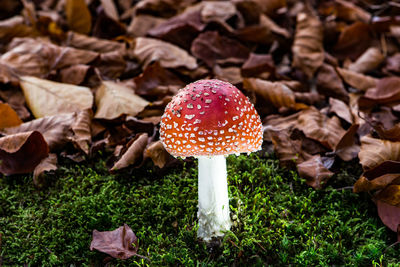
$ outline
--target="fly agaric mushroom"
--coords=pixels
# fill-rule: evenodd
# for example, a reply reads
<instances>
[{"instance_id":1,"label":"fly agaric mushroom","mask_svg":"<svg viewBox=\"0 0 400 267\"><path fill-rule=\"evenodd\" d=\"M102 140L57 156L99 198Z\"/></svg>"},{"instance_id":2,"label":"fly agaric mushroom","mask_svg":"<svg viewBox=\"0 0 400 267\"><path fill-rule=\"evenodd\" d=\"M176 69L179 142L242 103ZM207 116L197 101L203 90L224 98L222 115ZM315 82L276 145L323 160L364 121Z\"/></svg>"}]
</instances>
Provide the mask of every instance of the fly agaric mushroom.
<instances>
[{"instance_id":1,"label":"fly agaric mushroom","mask_svg":"<svg viewBox=\"0 0 400 267\"><path fill-rule=\"evenodd\" d=\"M224 231L229 230L231 226L227 181L226 161L225 156L245 152L249 153L259 150L262 144L262 125L258 114L253 105L243 93L229 83L213 79L215 80L202 80L189 84L178 92L167 106L161 119L160 138L166 149L170 154L176 157L185 157L192 156L197 157L199 162L198 167L198 216L199 222L198 237L208 242L214 237L222 236Z\"/></svg>"}]
</instances>

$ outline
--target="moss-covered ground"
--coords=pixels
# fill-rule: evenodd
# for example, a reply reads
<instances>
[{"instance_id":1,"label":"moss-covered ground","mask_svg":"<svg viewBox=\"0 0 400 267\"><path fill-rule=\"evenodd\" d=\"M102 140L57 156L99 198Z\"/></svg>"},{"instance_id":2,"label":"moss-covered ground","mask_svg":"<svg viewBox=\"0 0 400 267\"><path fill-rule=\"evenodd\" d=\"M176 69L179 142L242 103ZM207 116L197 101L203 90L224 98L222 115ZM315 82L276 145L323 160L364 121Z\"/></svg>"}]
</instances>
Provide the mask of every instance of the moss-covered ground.
<instances>
[{"instance_id":1,"label":"moss-covered ground","mask_svg":"<svg viewBox=\"0 0 400 267\"><path fill-rule=\"evenodd\" d=\"M1 259L3 266L21 266L25 264L32 266L98 266L107 262L118 266L133 265L167 266L262 266L266 265L281 266L318 266L345 265L359 266L384 265L395 265L400 264L399 247L386 248L395 241L395 235L380 222L374 205L367 194L354 194L348 189L334 189L351 185L359 169L350 164L334 177L325 189L318 191L311 188L294 172L280 168L275 159L254 154L250 156L228 157L228 167L230 203L234 226L222 241L220 246L208 247L196 239L197 185L197 162L188 162L162 173L149 166L113 175L108 172L104 161L100 160L78 164L63 162L61 167L55 174L47 176L51 183L42 190L35 189L30 175L5 177L0 178L0 207ZM123 261L109 258L103 253L89 250L93 228L100 231L113 230L127 223L139 238L139 254L149 257L150 261L136 257Z\"/></svg>"}]
</instances>

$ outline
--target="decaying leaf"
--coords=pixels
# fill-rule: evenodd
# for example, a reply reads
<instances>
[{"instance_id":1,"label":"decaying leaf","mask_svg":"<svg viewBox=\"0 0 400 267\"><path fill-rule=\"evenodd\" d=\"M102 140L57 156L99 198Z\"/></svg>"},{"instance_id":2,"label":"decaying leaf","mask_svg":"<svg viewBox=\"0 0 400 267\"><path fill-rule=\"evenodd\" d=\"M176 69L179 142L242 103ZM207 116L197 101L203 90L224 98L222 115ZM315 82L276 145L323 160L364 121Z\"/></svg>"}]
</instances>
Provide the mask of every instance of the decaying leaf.
<instances>
[{"instance_id":1,"label":"decaying leaf","mask_svg":"<svg viewBox=\"0 0 400 267\"><path fill-rule=\"evenodd\" d=\"M96 99L97 111L94 117L99 118L111 120L116 118L124 114L128 115L135 116L143 110L149 103L149 102L134 93L132 89L125 86L124 85L109 81L104 81L101 85L97 90L96 95Z\"/></svg>"},{"instance_id":2,"label":"decaying leaf","mask_svg":"<svg viewBox=\"0 0 400 267\"><path fill-rule=\"evenodd\" d=\"M185 67L190 70L197 68L196 59L190 55L184 50L178 47L168 43L152 38L139 37L135 39L135 45L133 49L132 54L136 57L142 62L145 67L154 61L158 61L162 67L168 68L172 68Z\"/></svg>"},{"instance_id":3,"label":"decaying leaf","mask_svg":"<svg viewBox=\"0 0 400 267\"><path fill-rule=\"evenodd\" d=\"M384 202L393 206L400 207L400 185L396 184L392 184L390 185L389 185L383 189L377 192L374 196L374 198Z\"/></svg>"},{"instance_id":4,"label":"decaying leaf","mask_svg":"<svg viewBox=\"0 0 400 267\"><path fill-rule=\"evenodd\" d=\"M130 24L127 29L127 32L131 35L135 37L142 37L146 36L150 29L155 29L166 21L166 19L153 16L149 15L141 14L136 16L132 19Z\"/></svg>"},{"instance_id":5,"label":"decaying leaf","mask_svg":"<svg viewBox=\"0 0 400 267\"><path fill-rule=\"evenodd\" d=\"M334 173L330 171L325 167L320 155L316 155L311 158L297 165L297 169L301 177L306 179L306 183L316 189L321 189L326 183L329 179Z\"/></svg>"},{"instance_id":6,"label":"decaying leaf","mask_svg":"<svg viewBox=\"0 0 400 267\"><path fill-rule=\"evenodd\" d=\"M127 259L133 256L137 255L138 247L139 244L136 236L130 227L126 223L124 225L112 231L100 232L96 230L93 230L92 241L90 246L90 250L97 250L105 253L115 258L122 259Z\"/></svg>"},{"instance_id":7,"label":"decaying leaf","mask_svg":"<svg viewBox=\"0 0 400 267\"><path fill-rule=\"evenodd\" d=\"M20 81L27 103L33 114L37 118L64 113L74 112L91 108L93 104L93 96L89 88L81 86L60 83L29 76L22 76Z\"/></svg>"},{"instance_id":8,"label":"decaying leaf","mask_svg":"<svg viewBox=\"0 0 400 267\"><path fill-rule=\"evenodd\" d=\"M400 223L400 207L398 207L388 204L383 201L378 200L377 203L378 212L379 216L384 224L390 229L395 232L397 232L398 226Z\"/></svg>"},{"instance_id":9,"label":"decaying leaf","mask_svg":"<svg viewBox=\"0 0 400 267\"><path fill-rule=\"evenodd\" d=\"M17 114L8 104L0 102L0 115L1 113L0 120L0 129L8 127L16 126L22 123L21 119L19 118Z\"/></svg>"},{"instance_id":10,"label":"decaying leaf","mask_svg":"<svg viewBox=\"0 0 400 267\"><path fill-rule=\"evenodd\" d=\"M117 51L125 51L125 44L121 42L114 41L92 37L82 34L75 32L68 32L67 45L71 46L75 48L102 53Z\"/></svg>"},{"instance_id":11,"label":"decaying leaf","mask_svg":"<svg viewBox=\"0 0 400 267\"><path fill-rule=\"evenodd\" d=\"M0 138L0 172L7 175L32 172L41 161L48 156L49 150L47 143L41 134L35 130L30 132L26 132L10 135Z\"/></svg>"},{"instance_id":12,"label":"decaying leaf","mask_svg":"<svg viewBox=\"0 0 400 267\"><path fill-rule=\"evenodd\" d=\"M91 27L92 17L88 8L86 4L85 0L66 0L65 9L68 25L70 29L79 33L86 34L90 33Z\"/></svg>"},{"instance_id":13,"label":"decaying leaf","mask_svg":"<svg viewBox=\"0 0 400 267\"><path fill-rule=\"evenodd\" d=\"M55 154L49 154L48 157L44 158L40 163L40 164L35 167L33 174L33 182L35 186L39 188L43 186L45 182L44 179L44 173L47 172L57 170L57 155Z\"/></svg>"},{"instance_id":14,"label":"decaying leaf","mask_svg":"<svg viewBox=\"0 0 400 267\"><path fill-rule=\"evenodd\" d=\"M93 115L93 113L91 109L87 109L77 113L71 128L74 134L73 134L72 138L71 138L75 145L79 148L88 156L89 152L92 134L91 136L91 123Z\"/></svg>"},{"instance_id":15,"label":"decaying leaf","mask_svg":"<svg viewBox=\"0 0 400 267\"><path fill-rule=\"evenodd\" d=\"M111 171L115 171L129 166L136 163L143 155L143 153L148 143L148 137L147 133L145 133L138 135L135 139L131 140L127 145L126 144L127 148L125 152L123 152L120 158L114 165L111 169Z\"/></svg>"},{"instance_id":16,"label":"decaying leaf","mask_svg":"<svg viewBox=\"0 0 400 267\"><path fill-rule=\"evenodd\" d=\"M348 94L344 87L343 83L333 67L327 64L323 64L320 68L317 75L317 89L319 93L323 95L332 97L337 98L345 102L348 102Z\"/></svg>"},{"instance_id":17,"label":"decaying leaf","mask_svg":"<svg viewBox=\"0 0 400 267\"><path fill-rule=\"evenodd\" d=\"M145 156L151 158L154 164L160 168L162 168L169 162L173 160L173 158L166 150L160 140L152 143L146 148L145 152Z\"/></svg>"},{"instance_id":18,"label":"decaying leaf","mask_svg":"<svg viewBox=\"0 0 400 267\"><path fill-rule=\"evenodd\" d=\"M356 140L357 131L359 127L359 125L357 124L353 124L346 132L342 137L338 143L335 148L335 152L341 159L345 161L349 161L357 157L358 154L360 150L360 147Z\"/></svg>"},{"instance_id":19,"label":"decaying leaf","mask_svg":"<svg viewBox=\"0 0 400 267\"><path fill-rule=\"evenodd\" d=\"M362 106L367 106L369 101L371 106L378 104L383 104L393 102L400 101L400 77L386 77L381 79L377 82L376 87L368 89L365 94L361 97L359 101L359 105L361 106L360 101L362 101Z\"/></svg>"},{"instance_id":20,"label":"decaying leaf","mask_svg":"<svg viewBox=\"0 0 400 267\"><path fill-rule=\"evenodd\" d=\"M360 162L364 170L368 170L372 169L387 160L400 161L400 142L393 142L386 140L377 139L369 136L365 136L361 138L361 149L359 155Z\"/></svg>"},{"instance_id":21,"label":"decaying leaf","mask_svg":"<svg viewBox=\"0 0 400 267\"><path fill-rule=\"evenodd\" d=\"M345 82L354 88L355 88L361 91L365 91L376 86L378 80L370 76L365 75L341 68L336 68L339 74Z\"/></svg>"},{"instance_id":22,"label":"decaying leaf","mask_svg":"<svg viewBox=\"0 0 400 267\"><path fill-rule=\"evenodd\" d=\"M343 101L333 98L329 98L329 103L330 105L329 110L334 113L340 118L346 121L351 124L352 124L354 119L349 106L344 103Z\"/></svg>"},{"instance_id":23,"label":"decaying leaf","mask_svg":"<svg viewBox=\"0 0 400 267\"><path fill-rule=\"evenodd\" d=\"M355 72L361 73L365 73L372 70L376 68L382 63L385 58L384 56L379 49L375 47L371 47L364 52L354 63L350 64L348 69Z\"/></svg>"},{"instance_id":24,"label":"decaying leaf","mask_svg":"<svg viewBox=\"0 0 400 267\"><path fill-rule=\"evenodd\" d=\"M299 13L297 16L297 21L296 32L294 41L292 49L293 55L293 66L301 69L308 77L312 77L316 70L322 65L324 58L324 51L322 43L323 37L323 32L322 25L318 18L314 16L303 13Z\"/></svg>"}]
</instances>

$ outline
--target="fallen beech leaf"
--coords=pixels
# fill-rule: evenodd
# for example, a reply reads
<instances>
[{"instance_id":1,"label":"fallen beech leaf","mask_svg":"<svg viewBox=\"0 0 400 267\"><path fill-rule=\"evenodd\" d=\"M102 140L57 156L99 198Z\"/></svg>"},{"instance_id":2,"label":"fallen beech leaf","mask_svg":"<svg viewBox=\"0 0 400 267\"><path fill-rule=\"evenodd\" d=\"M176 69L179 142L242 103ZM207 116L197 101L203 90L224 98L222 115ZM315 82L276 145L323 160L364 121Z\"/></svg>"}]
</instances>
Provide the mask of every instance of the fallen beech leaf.
<instances>
[{"instance_id":1,"label":"fallen beech leaf","mask_svg":"<svg viewBox=\"0 0 400 267\"><path fill-rule=\"evenodd\" d=\"M45 182L43 177L45 172L56 170L57 170L57 155L55 154L49 154L48 157L44 158L40 163L40 164L35 167L33 174L33 182L36 187L42 187Z\"/></svg>"},{"instance_id":2,"label":"fallen beech leaf","mask_svg":"<svg viewBox=\"0 0 400 267\"><path fill-rule=\"evenodd\" d=\"M400 224L400 208L386 203L382 201L378 200L377 201L377 207L379 216L384 224L390 229L395 232L397 232L398 225Z\"/></svg>"},{"instance_id":3,"label":"fallen beech leaf","mask_svg":"<svg viewBox=\"0 0 400 267\"><path fill-rule=\"evenodd\" d=\"M21 75L43 76L47 76L51 70L63 68L78 64L86 64L98 57L98 53L90 51L81 50L68 47L61 47L42 40L27 38L14 38L12 42L10 43L8 52L4 53L0 58L0 63L1 63L13 69L13 71Z\"/></svg>"},{"instance_id":4,"label":"fallen beech leaf","mask_svg":"<svg viewBox=\"0 0 400 267\"><path fill-rule=\"evenodd\" d=\"M114 0L100 0L101 2L101 4L107 16L116 21L119 21L119 18L118 11L113 1Z\"/></svg>"},{"instance_id":5,"label":"fallen beech leaf","mask_svg":"<svg viewBox=\"0 0 400 267\"><path fill-rule=\"evenodd\" d=\"M261 12L270 15L275 15L275 13L278 9L283 8L287 6L286 0L253 0L254 2L258 4L258 8L259 8Z\"/></svg>"},{"instance_id":6,"label":"fallen beech leaf","mask_svg":"<svg viewBox=\"0 0 400 267\"><path fill-rule=\"evenodd\" d=\"M370 45L372 39L371 34L371 30L369 24L358 21L345 27L341 33L337 42L334 48L334 55L339 59L351 58L350 59L354 60L360 56Z\"/></svg>"},{"instance_id":7,"label":"fallen beech leaf","mask_svg":"<svg viewBox=\"0 0 400 267\"><path fill-rule=\"evenodd\" d=\"M391 184L393 185L389 185L375 194L374 197L375 198L388 204L393 206L400 207L400 185L395 185Z\"/></svg>"},{"instance_id":8,"label":"fallen beech leaf","mask_svg":"<svg viewBox=\"0 0 400 267\"><path fill-rule=\"evenodd\" d=\"M143 73L133 79L135 84L135 92L141 96L154 97L161 98L168 94L175 95L178 88L183 88L185 85L176 75L160 66L159 62L155 62L144 69Z\"/></svg>"},{"instance_id":9,"label":"fallen beech leaf","mask_svg":"<svg viewBox=\"0 0 400 267\"><path fill-rule=\"evenodd\" d=\"M352 3L348 1L340 0L336 0L331 2L326 2L317 10L322 14L327 15L325 16L333 15L338 18L348 21L361 21L367 23L371 20L371 14L359 7Z\"/></svg>"},{"instance_id":10,"label":"fallen beech leaf","mask_svg":"<svg viewBox=\"0 0 400 267\"><path fill-rule=\"evenodd\" d=\"M235 85L243 82L243 78L241 75L241 71L239 67L230 67L222 68L218 65L215 65L213 69L214 75L215 73L215 78L228 82Z\"/></svg>"},{"instance_id":11,"label":"fallen beech leaf","mask_svg":"<svg viewBox=\"0 0 400 267\"><path fill-rule=\"evenodd\" d=\"M345 82L354 88L359 89L357 90L365 91L376 86L378 80L370 76L365 75L348 70L337 67L336 69L343 80Z\"/></svg>"},{"instance_id":12,"label":"fallen beech leaf","mask_svg":"<svg viewBox=\"0 0 400 267\"><path fill-rule=\"evenodd\" d=\"M324 165L321 159L321 155L316 155L311 158L297 165L297 169L301 177L306 179L306 183L316 189L321 189L326 183L329 179L334 173L328 170Z\"/></svg>"},{"instance_id":13,"label":"fallen beech leaf","mask_svg":"<svg viewBox=\"0 0 400 267\"><path fill-rule=\"evenodd\" d=\"M142 14L141 14L134 17L133 18L127 29L127 32L131 35L135 37L143 37L147 35L150 29L155 29L166 21L166 19L148 15Z\"/></svg>"},{"instance_id":14,"label":"fallen beech leaf","mask_svg":"<svg viewBox=\"0 0 400 267\"><path fill-rule=\"evenodd\" d=\"M400 54L399 52L387 58L386 63L385 69L390 72L393 72L397 74L400 74Z\"/></svg>"},{"instance_id":15,"label":"fallen beech leaf","mask_svg":"<svg viewBox=\"0 0 400 267\"><path fill-rule=\"evenodd\" d=\"M236 62L244 62L248 58L249 54L248 48L244 46L240 43L235 40L221 35L215 31L208 31L200 34L193 42L191 48L191 53L196 57L202 60L210 67L214 66L217 60L224 59L233 59L238 61Z\"/></svg>"},{"instance_id":16,"label":"fallen beech leaf","mask_svg":"<svg viewBox=\"0 0 400 267\"><path fill-rule=\"evenodd\" d=\"M33 114L37 118L64 113L74 112L91 108L93 104L93 96L89 88L81 86L72 85L60 83L29 76L24 76L20 78L21 84L27 103Z\"/></svg>"},{"instance_id":17,"label":"fallen beech leaf","mask_svg":"<svg viewBox=\"0 0 400 267\"><path fill-rule=\"evenodd\" d=\"M359 153L359 157L361 165L362 165L364 170L366 171L374 168L383 162L387 160L400 161L400 142L393 142L386 140L377 139L369 136L365 136L361 138L361 149Z\"/></svg>"},{"instance_id":18,"label":"fallen beech leaf","mask_svg":"<svg viewBox=\"0 0 400 267\"><path fill-rule=\"evenodd\" d=\"M295 104L295 97L293 92L285 85L278 82L273 82L265 81L260 79L252 78L245 78L243 82L243 87L248 90L254 91L277 108L283 107L294 108Z\"/></svg>"},{"instance_id":19,"label":"fallen beech leaf","mask_svg":"<svg viewBox=\"0 0 400 267\"><path fill-rule=\"evenodd\" d=\"M0 98L2 99L9 104L12 109L15 110L21 120L25 120L30 119L31 115L26 106L25 98L22 91L16 88L12 88L5 89L7 88L0 90Z\"/></svg>"},{"instance_id":20,"label":"fallen beech leaf","mask_svg":"<svg viewBox=\"0 0 400 267\"><path fill-rule=\"evenodd\" d=\"M261 14L260 17L260 25L266 28L270 31L274 33L282 36L286 38L290 38L290 34L286 29L281 27L277 24L271 19L267 16L263 14Z\"/></svg>"},{"instance_id":21,"label":"fallen beech leaf","mask_svg":"<svg viewBox=\"0 0 400 267\"><path fill-rule=\"evenodd\" d=\"M103 252L115 258L122 259L127 259L133 256L137 255L138 247L139 244L136 236L130 227L126 223L125 225L120 227L115 230L111 231L100 232L96 230L93 230L92 239L90 246L90 250L92 251L95 249L99 251Z\"/></svg>"},{"instance_id":22,"label":"fallen beech leaf","mask_svg":"<svg viewBox=\"0 0 400 267\"><path fill-rule=\"evenodd\" d=\"M159 121L157 120L154 124L152 121L144 120L137 119L136 117L128 116L127 115L124 125L135 133L139 134L140 133L146 133L150 136L152 136L156 130L155 125L157 125Z\"/></svg>"},{"instance_id":23,"label":"fallen beech leaf","mask_svg":"<svg viewBox=\"0 0 400 267\"><path fill-rule=\"evenodd\" d=\"M76 65L74 65L64 69L60 70L60 79L62 83L67 83L77 85L81 84L83 82L90 67L91 66L80 64Z\"/></svg>"},{"instance_id":24,"label":"fallen beech leaf","mask_svg":"<svg viewBox=\"0 0 400 267\"><path fill-rule=\"evenodd\" d=\"M8 127L16 126L22 123L21 119L20 119L15 111L6 103L0 103L0 115L1 113L0 120L0 129Z\"/></svg>"},{"instance_id":25,"label":"fallen beech leaf","mask_svg":"<svg viewBox=\"0 0 400 267\"><path fill-rule=\"evenodd\" d=\"M303 103L309 105L316 105L321 102L325 100L325 97L316 92L294 92L295 97L295 101L299 103ZM288 83L281 81L281 83L286 85Z\"/></svg>"},{"instance_id":26,"label":"fallen beech leaf","mask_svg":"<svg viewBox=\"0 0 400 267\"><path fill-rule=\"evenodd\" d=\"M385 139L391 141L400 141L400 123L395 124L392 128L388 129L385 129L384 125L380 122L378 121L373 124L373 127L378 134L380 138Z\"/></svg>"},{"instance_id":27,"label":"fallen beech leaf","mask_svg":"<svg viewBox=\"0 0 400 267\"><path fill-rule=\"evenodd\" d=\"M297 22L296 31L292 48L293 56L293 66L299 68L310 78L314 75L315 71L322 65L324 58L324 51L322 42L323 36L323 30L322 25L318 18L304 13L299 13L297 16Z\"/></svg>"},{"instance_id":28,"label":"fallen beech leaf","mask_svg":"<svg viewBox=\"0 0 400 267\"><path fill-rule=\"evenodd\" d=\"M95 37L105 39L111 39L118 38L118 36L122 36L126 35L126 25L123 23L108 16L107 11L102 8L98 8L100 9L97 9L97 15L95 19L95 23L93 27L92 34Z\"/></svg>"},{"instance_id":29,"label":"fallen beech leaf","mask_svg":"<svg viewBox=\"0 0 400 267\"><path fill-rule=\"evenodd\" d=\"M203 22L208 23L212 21L223 21L223 22L227 20L236 14L237 11L235 6L234 3L225 1L227 2L204 1L203 3L203 7L201 11L201 18Z\"/></svg>"},{"instance_id":30,"label":"fallen beech leaf","mask_svg":"<svg viewBox=\"0 0 400 267\"><path fill-rule=\"evenodd\" d=\"M101 54L98 63L97 62L96 67L100 72L102 78L106 80L109 79L113 80L119 78L124 72L126 68L126 60L125 62L123 51L122 53L120 49L115 51L109 52Z\"/></svg>"},{"instance_id":31,"label":"fallen beech leaf","mask_svg":"<svg viewBox=\"0 0 400 267\"><path fill-rule=\"evenodd\" d=\"M93 113L91 109L87 109L77 113L71 128L74 134L72 137L72 140L77 147L80 148L87 156L89 153L90 146L91 140L91 123L93 115Z\"/></svg>"},{"instance_id":32,"label":"fallen beech leaf","mask_svg":"<svg viewBox=\"0 0 400 267\"><path fill-rule=\"evenodd\" d=\"M351 124L352 124L354 119L349 106L347 104L340 100L333 98L329 98L329 111L334 113L340 118L346 121Z\"/></svg>"},{"instance_id":33,"label":"fallen beech leaf","mask_svg":"<svg viewBox=\"0 0 400 267\"><path fill-rule=\"evenodd\" d=\"M374 106L377 103L382 104L399 101L400 99L400 77L386 77L381 79L377 83L375 88L371 88L367 90L363 97L360 97L364 100L370 100Z\"/></svg>"},{"instance_id":34,"label":"fallen beech leaf","mask_svg":"<svg viewBox=\"0 0 400 267\"><path fill-rule=\"evenodd\" d=\"M88 34L90 32L91 28L92 17L88 8L86 4L85 0L66 0L65 9L68 25L71 30L84 34Z\"/></svg>"},{"instance_id":35,"label":"fallen beech leaf","mask_svg":"<svg viewBox=\"0 0 400 267\"><path fill-rule=\"evenodd\" d=\"M336 144L335 151L336 155L338 155L341 159L345 161L349 161L357 157L358 154L360 150L360 146L357 144L356 139L357 129L358 131L359 125L357 124L353 124L346 132L342 137L337 145Z\"/></svg>"},{"instance_id":36,"label":"fallen beech leaf","mask_svg":"<svg viewBox=\"0 0 400 267\"><path fill-rule=\"evenodd\" d=\"M36 131L31 132L25 132L7 136L0 138L0 172L6 175L25 173L32 172L41 161L48 156L49 150L48 146L42 135Z\"/></svg>"},{"instance_id":37,"label":"fallen beech leaf","mask_svg":"<svg viewBox=\"0 0 400 267\"><path fill-rule=\"evenodd\" d=\"M320 68L317 75L317 89L319 93L323 95L337 98L345 102L348 102L348 94L344 87L342 81L332 66L327 64L323 64Z\"/></svg>"},{"instance_id":38,"label":"fallen beech leaf","mask_svg":"<svg viewBox=\"0 0 400 267\"><path fill-rule=\"evenodd\" d=\"M249 57L246 61L242 66L242 75L245 76L250 77L254 77L265 72L273 73L274 74L275 73L275 69L274 62L271 55L267 54L258 54L250 53Z\"/></svg>"},{"instance_id":39,"label":"fallen beech leaf","mask_svg":"<svg viewBox=\"0 0 400 267\"><path fill-rule=\"evenodd\" d=\"M121 84L109 81L104 81L101 85L97 90L96 95L96 101L97 109L96 113L94 117L97 118L112 120L124 114L135 116L143 110L149 103L149 102L135 94L133 90Z\"/></svg>"},{"instance_id":40,"label":"fallen beech leaf","mask_svg":"<svg viewBox=\"0 0 400 267\"><path fill-rule=\"evenodd\" d=\"M103 39L98 38L81 34L74 32L68 32L67 40L66 45L71 46L75 48L93 51L100 53L104 53L116 51L125 51L125 44L120 42Z\"/></svg>"},{"instance_id":41,"label":"fallen beech leaf","mask_svg":"<svg viewBox=\"0 0 400 267\"><path fill-rule=\"evenodd\" d=\"M27 122L15 127L6 128L2 130L2 133L9 135L14 134L31 131L37 131L41 133L46 141L49 147L50 151L54 151L63 147L64 145L72 140L80 140L84 139L82 135L85 130L81 129L78 130L79 127L84 127L85 118L88 110L77 113L68 113L60 114L52 116L48 116ZM74 136L73 127L76 128L76 136Z\"/></svg>"},{"instance_id":42,"label":"fallen beech leaf","mask_svg":"<svg viewBox=\"0 0 400 267\"><path fill-rule=\"evenodd\" d=\"M154 164L160 168L162 168L169 162L173 160L173 158L166 150L163 145L161 141L157 141L152 143L146 148L145 152L145 156L151 158Z\"/></svg>"},{"instance_id":43,"label":"fallen beech leaf","mask_svg":"<svg viewBox=\"0 0 400 267\"><path fill-rule=\"evenodd\" d=\"M392 161L388 160L383 162L377 166L372 169L367 171L358 179L354 185L353 190L356 193L361 192L365 192L382 189L391 184L397 184L400 180L400 161Z\"/></svg>"},{"instance_id":44,"label":"fallen beech leaf","mask_svg":"<svg viewBox=\"0 0 400 267\"><path fill-rule=\"evenodd\" d=\"M132 54L136 57L143 63L144 67L147 67L150 63L154 61L158 61L162 67L168 68L172 68L185 67L192 70L198 67L197 66L196 59L190 55L184 50L178 47L173 45L156 39L150 38L139 37L135 39L135 45L133 49Z\"/></svg>"},{"instance_id":45,"label":"fallen beech leaf","mask_svg":"<svg viewBox=\"0 0 400 267\"><path fill-rule=\"evenodd\" d=\"M21 16L15 16L2 21L1 19L0 24L0 38L4 43L8 42L15 37L32 37L39 36L40 34L36 29L31 26L29 26L24 22L24 18Z\"/></svg>"},{"instance_id":46,"label":"fallen beech leaf","mask_svg":"<svg viewBox=\"0 0 400 267\"><path fill-rule=\"evenodd\" d=\"M148 137L147 133L144 133L139 135L134 139L132 140L126 145L127 149L122 155L121 157L114 165L111 169L111 171L115 171L129 166L136 163L142 157L146 147L148 143Z\"/></svg>"},{"instance_id":47,"label":"fallen beech leaf","mask_svg":"<svg viewBox=\"0 0 400 267\"><path fill-rule=\"evenodd\" d=\"M299 116L295 127L304 132L305 136L311 139L315 140L319 142L326 147L333 150L339 142L345 133L345 130L341 126L339 119L335 116L329 118L323 114L318 110L314 106L302 111Z\"/></svg>"},{"instance_id":48,"label":"fallen beech leaf","mask_svg":"<svg viewBox=\"0 0 400 267\"><path fill-rule=\"evenodd\" d=\"M373 70L379 66L383 61L385 58L384 56L379 49L375 47L370 47L372 48L367 49L355 62L350 64L348 68L349 70L360 73L365 73L369 71Z\"/></svg>"}]
</instances>

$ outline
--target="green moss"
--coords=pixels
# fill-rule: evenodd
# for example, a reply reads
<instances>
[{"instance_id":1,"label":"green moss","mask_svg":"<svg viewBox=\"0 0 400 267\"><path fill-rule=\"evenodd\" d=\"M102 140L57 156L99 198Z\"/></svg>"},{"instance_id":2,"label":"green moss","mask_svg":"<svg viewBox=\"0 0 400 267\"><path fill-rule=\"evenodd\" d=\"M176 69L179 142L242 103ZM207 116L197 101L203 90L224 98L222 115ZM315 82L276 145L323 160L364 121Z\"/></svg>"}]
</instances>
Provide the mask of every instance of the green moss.
<instances>
[{"instance_id":1,"label":"green moss","mask_svg":"<svg viewBox=\"0 0 400 267\"><path fill-rule=\"evenodd\" d=\"M196 240L197 218L197 172L195 163L187 163L162 175L151 168L134 169L131 173L125 172L115 175L109 174L103 161L81 164L65 164L53 175L47 176L51 181L49 187L40 191L34 189L30 176L14 176L0 178L0 232L2 236L1 255L4 266L27 264L45 266L75 265L80 266L102 264L106 255L89 249L93 228L101 231L112 230L126 223L133 229L139 239L139 253L149 258L152 262L136 257L124 261L112 259L114 265L147 265L157 266L174 265L191 266L204 265L223 266L236 264L241 265L289 265L304 266L398 264L398 247L386 248L395 241L395 234L386 229L377 216L376 208L367 194L354 194L349 190L335 190L331 186L340 187L352 184L354 171L351 164L337 175L326 189L319 191L311 189L294 172L279 168L277 160L252 154L252 156L228 157L229 194L234 227L225 237L220 247L208 247Z\"/></svg>"}]
</instances>

